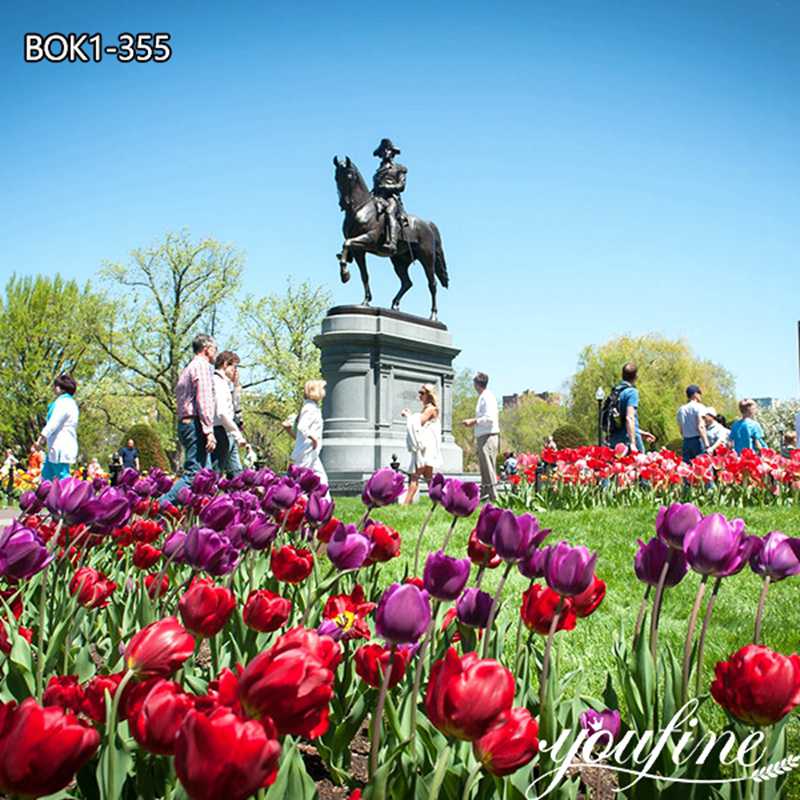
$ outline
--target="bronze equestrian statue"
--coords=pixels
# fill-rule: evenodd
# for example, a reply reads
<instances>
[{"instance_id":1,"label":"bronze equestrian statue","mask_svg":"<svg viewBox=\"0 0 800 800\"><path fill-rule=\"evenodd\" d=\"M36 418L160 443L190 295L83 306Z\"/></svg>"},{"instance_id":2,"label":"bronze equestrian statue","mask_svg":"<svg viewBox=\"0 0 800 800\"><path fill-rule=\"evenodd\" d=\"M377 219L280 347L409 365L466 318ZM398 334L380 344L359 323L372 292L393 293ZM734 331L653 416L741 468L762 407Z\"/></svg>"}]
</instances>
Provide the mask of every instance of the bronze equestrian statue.
<instances>
[{"instance_id":1,"label":"bronze equestrian statue","mask_svg":"<svg viewBox=\"0 0 800 800\"><path fill-rule=\"evenodd\" d=\"M389 139L383 139L373 154L382 160L373 178L373 190L370 192L360 172L347 156L342 162L337 157L333 158L340 208L346 213L343 225L344 243L339 259L341 280L345 283L350 279L348 264L355 260L359 268L364 288L363 305L368 306L372 300L366 263L366 253L390 258L401 283L400 289L392 300L392 310L399 310L400 300L413 285L409 277L409 267L416 260L420 261L425 271L431 296L431 320L437 320L436 279L446 288L449 282L440 234L435 224L405 213L400 195L405 190L407 169L393 159L401 153Z\"/></svg>"}]
</instances>

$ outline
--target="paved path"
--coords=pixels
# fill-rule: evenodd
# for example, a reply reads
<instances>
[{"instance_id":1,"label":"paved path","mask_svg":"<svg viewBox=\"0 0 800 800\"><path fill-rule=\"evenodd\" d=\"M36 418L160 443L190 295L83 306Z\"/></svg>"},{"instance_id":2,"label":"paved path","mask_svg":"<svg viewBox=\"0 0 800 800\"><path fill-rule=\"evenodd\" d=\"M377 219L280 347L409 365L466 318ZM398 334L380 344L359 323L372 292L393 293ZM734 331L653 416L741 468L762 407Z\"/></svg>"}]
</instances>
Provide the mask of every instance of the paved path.
<instances>
[{"instance_id":1,"label":"paved path","mask_svg":"<svg viewBox=\"0 0 800 800\"><path fill-rule=\"evenodd\" d=\"M7 508L3 509L0 509L0 529L6 527L10 522L18 513L18 509L14 508Z\"/></svg>"}]
</instances>

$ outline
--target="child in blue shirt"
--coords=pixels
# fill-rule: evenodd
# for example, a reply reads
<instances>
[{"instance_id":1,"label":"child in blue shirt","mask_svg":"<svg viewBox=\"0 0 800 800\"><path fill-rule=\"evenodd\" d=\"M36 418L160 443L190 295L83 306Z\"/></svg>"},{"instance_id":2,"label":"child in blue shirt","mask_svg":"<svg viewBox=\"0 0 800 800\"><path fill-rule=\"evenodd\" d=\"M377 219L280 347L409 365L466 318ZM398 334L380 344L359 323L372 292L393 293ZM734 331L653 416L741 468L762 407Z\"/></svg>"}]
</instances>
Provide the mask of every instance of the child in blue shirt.
<instances>
[{"instance_id":1,"label":"child in blue shirt","mask_svg":"<svg viewBox=\"0 0 800 800\"><path fill-rule=\"evenodd\" d=\"M757 451L766 447L763 430L759 423L754 419L757 408L757 404L750 398L742 400L739 404L739 409L742 417L732 425L729 438L730 443L739 455L745 448Z\"/></svg>"}]
</instances>

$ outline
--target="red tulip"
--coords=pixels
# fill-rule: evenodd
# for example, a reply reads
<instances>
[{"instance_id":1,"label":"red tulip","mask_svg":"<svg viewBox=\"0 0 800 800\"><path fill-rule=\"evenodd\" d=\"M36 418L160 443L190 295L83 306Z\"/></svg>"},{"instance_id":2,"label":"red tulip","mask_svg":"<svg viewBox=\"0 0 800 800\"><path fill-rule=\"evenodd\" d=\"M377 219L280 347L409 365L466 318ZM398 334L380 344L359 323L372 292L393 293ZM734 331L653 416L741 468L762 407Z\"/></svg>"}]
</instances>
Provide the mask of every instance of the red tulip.
<instances>
[{"instance_id":1,"label":"red tulip","mask_svg":"<svg viewBox=\"0 0 800 800\"><path fill-rule=\"evenodd\" d=\"M378 522L373 522L367 526L365 533L371 541L371 548L365 566L378 562L386 562L400 555L401 539L399 532L388 526Z\"/></svg>"},{"instance_id":2,"label":"red tulip","mask_svg":"<svg viewBox=\"0 0 800 800\"><path fill-rule=\"evenodd\" d=\"M366 617L376 608L376 604L365 600L363 586L356 584L350 595L330 595L325 604L322 615L323 619L333 621L336 626L336 634L332 638L339 639L370 638L370 630Z\"/></svg>"},{"instance_id":3,"label":"red tulip","mask_svg":"<svg viewBox=\"0 0 800 800\"><path fill-rule=\"evenodd\" d=\"M161 557L161 551L150 544L139 542L135 547L132 561L135 566L140 569L148 569L159 561Z\"/></svg>"},{"instance_id":4,"label":"red tulip","mask_svg":"<svg viewBox=\"0 0 800 800\"><path fill-rule=\"evenodd\" d=\"M755 725L768 725L779 721L800 704L800 655L785 656L764 646L747 645L731 656L730 660L717 663L715 670L715 679L711 685L711 693L715 700L733 716L747 723Z\"/></svg>"},{"instance_id":5,"label":"red tulip","mask_svg":"<svg viewBox=\"0 0 800 800\"><path fill-rule=\"evenodd\" d=\"M270 717L275 723L281 735L290 734L314 738L325 733L328 728L329 702L333 694L334 671L342 654L339 645L330 638L318 635L315 631L301 628L294 628L279 637L273 646L253 659L240 676L239 695L242 706L249 715L257 718Z\"/></svg>"},{"instance_id":6,"label":"red tulip","mask_svg":"<svg viewBox=\"0 0 800 800\"><path fill-rule=\"evenodd\" d=\"M107 579L103 574L90 567L84 567L77 570L70 582L69 587L70 593L77 596L78 601L82 606L92 609L106 606L110 596L117 587L116 583Z\"/></svg>"},{"instance_id":7,"label":"red tulip","mask_svg":"<svg viewBox=\"0 0 800 800\"><path fill-rule=\"evenodd\" d=\"M531 630L545 636L549 634L553 618L562 598L550 588L534 583L529 589L524 592L520 612L524 624ZM573 598L563 598L562 608L556 630L573 630L576 623L576 614L572 604Z\"/></svg>"},{"instance_id":8,"label":"red tulip","mask_svg":"<svg viewBox=\"0 0 800 800\"><path fill-rule=\"evenodd\" d=\"M583 592L571 598L572 603L572 607L577 617L582 618L588 617L597 609L604 599L606 592L606 586L605 582L595 576L592 584Z\"/></svg>"},{"instance_id":9,"label":"red tulip","mask_svg":"<svg viewBox=\"0 0 800 800\"><path fill-rule=\"evenodd\" d=\"M0 651L7 655L11 654L12 644L9 635L9 624L7 620L0 618ZM32 641L32 630L19 625L16 633L29 643Z\"/></svg>"},{"instance_id":10,"label":"red tulip","mask_svg":"<svg viewBox=\"0 0 800 800\"><path fill-rule=\"evenodd\" d=\"M280 581L295 584L302 582L309 576L313 568L313 555L310 550L287 545L279 548L273 548L271 556L271 569L276 579Z\"/></svg>"},{"instance_id":11,"label":"red tulip","mask_svg":"<svg viewBox=\"0 0 800 800\"><path fill-rule=\"evenodd\" d=\"M14 702L0 707L0 790L7 795L29 797L40 797L58 792L70 783L79 769L92 758L99 746L100 736L95 730L79 722L75 716L56 706L42 707L32 698L27 698L18 708Z\"/></svg>"},{"instance_id":12,"label":"red tulip","mask_svg":"<svg viewBox=\"0 0 800 800\"><path fill-rule=\"evenodd\" d=\"M251 591L244 606L243 617L245 624L249 627L260 632L272 632L283 626L288 620L291 613L292 605L291 601L266 589Z\"/></svg>"},{"instance_id":13,"label":"red tulip","mask_svg":"<svg viewBox=\"0 0 800 800\"><path fill-rule=\"evenodd\" d=\"M159 538L164 530L163 526L155 520L149 519L138 519L131 526L131 537L138 542L151 544Z\"/></svg>"},{"instance_id":14,"label":"red tulip","mask_svg":"<svg viewBox=\"0 0 800 800\"><path fill-rule=\"evenodd\" d=\"M153 622L135 634L128 643L124 656L127 668L135 673L138 680L154 677L169 677L192 655L194 648L194 638L181 626L176 617L172 616Z\"/></svg>"},{"instance_id":15,"label":"red tulip","mask_svg":"<svg viewBox=\"0 0 800 800\"><path fill-rule=\"evenodd\" d=\"M160 573L147 575L144 580L145 587L151 600L159 597L163 597L169 589L169 577L165 574L161 574L160 582L158 579Z\"/></svg>"},{"instance_id":16,"label":"red tulip","mask_svg":"<svg viewBox=\"0 0 800 800\"><path fill-rule=\"evenodd\" d=\"M75 714L80 713L84 700L84 693L76 675L68 675L64 676L51 676L43 695L42 706L58 706Z\"/></svg>"},{"instance_id":17,"label":"red tulip","mask_svg":"<svg viewBox=\"0 0 800 800\"><path fill-rule=\"evenodd\" d=\"M331 519L324 525L319 528L316 533L317 538L320 542L328 544L333 534L338 528L341 523L341 521L335 517L331 517Z\"/></svg>"},{"instance_id":18,"label":"red tulip","mask_svg":"<svg viewBox=\"0 0 800 800\"><path fill-rule=\"evenodd\" d=\"M500 565L502 559L496 553L495 549L492 545L486 544L479 539L477 529L473 529L469 536L468 545L468 555L472 563L477 566L483 566L493 569Z\"/></svg>"},{"instance_id":19,"label":"red tulip","mask_svg":"<svg viewBox=\"0 0 800 800\"><path fill-rule=\"evenodd\" d=\"M209 579L196 579L181 597L179 603L179 609L184 626L190 633L200 637L211 637L216 635L224 626L230 617L236 605L236 599L231 590L223 586L217 586Z\"/></svg>"},{"instance_id":20,"label":"red tulip","mask_svg":"<svg viewBox=\"0 0 800 800\"><path fill-rule=\"evenodd\" d=\"M539 750L538 725L526 708L518 707L501 713L492 727L479 739L473 742L474 754L487 771L498 777L510 774L531 761Z\"/></svg>"},{"instance_id":21,"label":"red tulip","mask_svg":"<svg viewBox=\"0 0 800 800\"><path fill-rule=\"evenodd\" d=\"M149 691L136 714L130 721L130 730L139 745L149 752L160 755L173 755L175 751L175 742L178 732L188 713L194 706L193 697L183 692L178 684L168 681L159 681Z\"/></svg>"},{"instance_id":22,"label":"red tulip","mask_svg":"<svg viewBox=\"0 0 800 800\"><path fill-rule=\"evenodd\" d=\"M374 688L380 688L386 670L390 662L391 650L376 643L361 646L356 650L354 656L356 673L370 686ZM397 685L403 677L409 660L409 648L400 648L395 650L388 687L390 689Z\"/></svg>"},{"instance_id":23,"label":"red tulip","mask_svg":"<svg viewBox=\"0 0 800 800\"><path fill-rule=\"evenodd\" d=\"M472 651L459 658L455 649L450 647L443 658L433 664L425 700L426 713L433 724L447 735L472 742L484 735L501 713L511 708L515 691L514 679L511 672L494 659L481 659Z\"/></svg>"},{"instance_id":24,"label":"red tulip","mask_svg":"<svg viewBox=\"0 0 800 800\"><path fill-rule=\"evenodd\" d=\"M219 707L209 717L195 710L188 712L175 741L175 768L179 779L191 800L245 800L270 783L276 774L280 748L274 726L267 717L260 721L242 719L228 709Z\"/></svg>"},{"instance_id":25,"label":"red tulip","mask_svg":"<svg viewBox=\"0 0 800 800\"><path fill-rule=\"evenodd\" d=\"M420 590L424 589L424 582L421 578L413 576L408 576L404 581L404 583L416 586Z\"/></svg>"},{"instance_id":26,"label":"red tulip","mask_svg":"<svg viewBox=\"0 0 800 800\"><path fill-rule=\"evenodd\" d=\"M22 595L17 589L11 588L6 590L0 590L0 596L6 604L9 604L10 609L15 619L19 619L23 610ZM0 608L5 608L0 603Z\"/></svg>"},{"instance_id":27,"label":"red tulip","mask_svg":"<svg viewBox=\"0 0 800 800\"><path fill-rule=\"evenodd\" d=\"M84 686L81 708L82 713L98 724L104 724L106 717L105 690L107 690L112 700L121 681L123 672L107 675L96 675ZM120 713L120 718L124 720L124 715Z\"/></svg>"}]
</instances>

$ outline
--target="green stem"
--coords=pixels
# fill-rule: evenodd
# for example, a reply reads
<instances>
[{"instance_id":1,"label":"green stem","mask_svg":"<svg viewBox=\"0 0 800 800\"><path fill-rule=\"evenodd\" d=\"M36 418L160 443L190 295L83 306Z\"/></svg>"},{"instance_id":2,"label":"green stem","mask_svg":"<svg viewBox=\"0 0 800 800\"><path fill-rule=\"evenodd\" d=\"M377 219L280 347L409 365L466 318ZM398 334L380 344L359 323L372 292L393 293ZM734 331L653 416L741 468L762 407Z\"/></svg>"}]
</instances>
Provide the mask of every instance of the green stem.
<instances>
[{"instance_id":1,"label":"green stem","mask_svg":"<svg viewBox=\"0 0 800 800\"><path fill-rule=\"evenodd\" d=\"M651 619L650 636L650 648L653 661L657 663L658 633L658 625L663 597L664 588L670 564L668 559L666 559L661 571L656 588Z\"/></svg>"},{"instance_id":2,"label":"green stem","mask_svg":"<svg viewBox=\"0 0 800 800\"><path fill-rule=\"evenodd\" d=\"M506 566L498 586L497 591L494 596L492 602L486 628L484 634L483 658L488 658L489 642L493 625L497 612L501 595L506 581L515 563L509 562Z\"/></svg>"},{"instance_id":3,"label":"green stem","mask_svg":"<svg viewBox=\"0 0 800 800\"><path fill-rule=\"evenodd\" d=\"M765 575L760 595L755 622L754 637L753 643L756 645L760 644L761 638L762 627L767 597L771 580L770 576Z\"/></svg>"},{"instance_id":4,"label":"green stem","mask_svg":"<svg viewBox=\"0 0 800 800\"><path fill-rule=\"evenodd\" d=\"M691 668L691 658L693 641L700 609L706 589L708 579L709 575L704 575L701 580L696 595L693 607L690 615L684 649L682 672L681 707L685 705L688 699L688 687Z\"/></svg>"},{"instance_id":5,"label":"green stem","mask_svg":"<svg viewBox=\"0 0 800 800\"><path fill-rule=\"evenodd\" d=\"M648 584L641 602L635 625L632 649L635 651L637 647L641 633L648 604L650 592L651 592L652 586Z\"/></svg>"},{"instance_id":6,"label":"green stem","mask_svg":"<svg viewBox=\"0 0 800 800\"><path fill-rule=\"evenodd\" d=\"M43 690L44 664L45 659L44 644L45 620L45 614L47 598L47 579L48 571L46 567L41 573L40 593L39 604L39 629L37 632L37 653L36 684L36 694L41 699Z\"/></svg>"},{"instance_id":7,"label":"green stem","mask_svg":"<svg viewBox=\"0 0 800 800\"><path fill-rule=\"evenodd\" d=\"M452 535L454 531L456 525L458 521L458 517L454 516L451 524L443 542L440 549L442 552L446 551L447 546Z\"/></svg>"},{"instance_id":8,"label":"green stem","mask_svg":"<svg viewBox=\"0 0 800 800\"><path fill-rule=\"evenodd\" d=\"M382 719L385 702L392 671L396 647L393 643L391 647L389 661L383 677L377 700L373 721L371 740L370 759L370 769L369 771L370 779L374 778L375 773L377 770L377 763L382 727Z\"/></svg>"},{"instance_id":9,"label":"green stem","mask_svg":"<svg viewBox=\"0 0 800 800\"><path fill-rule=\"evenodd\" d=\"M553 617L546 642L543 658L540 680L539 714L541 719L544 709L546 694L546 687L549 674L549 666L551 657L552 647L555 635L564 603L563 598L560 598Z\"/></svg>"},{"instance_id":10,"label":"green stem","mask_svg":"<svg viewBox=\"0 0 800 800\"><path fill-rule=\"evenodd\" d=\"M696 680L695 687L695 695L699 696L702 683L702 676L704 661L704 649L707 632L710 622L715 602L722 583L722 578L718 577L715 582L707 605L699 640L697 658Z\"/></svg>"},{"instance_id":11,"label":"green stem","mask_svg":"<svg viewBox=\"0 0 800 800\"><path fill-rule=\"evenodd\" d=\"M413 573L414 576L418 575L419 558L420 554L421 544L423 537L429 522L436 508L436 504L433 503L421 526L415 548L414 564Z\"/></svg>"},{"instance_id":12,"label":"green stem","mask_svg":"<svg viewBox=\"0 0 800 800\"><path fill-rule=\"evenodd\" d=\"M112 749L116 736L116 725L118 714L119 705L125 689L127 685L134 677L134 673L128 670L124 675L119 684L115 692L111 705L111 709L107 719L107 747ZM115 757L109 752L104 796L107 800L114 797L113 789L114 787L114 775Z\"/></svg>"}]
</instances>

